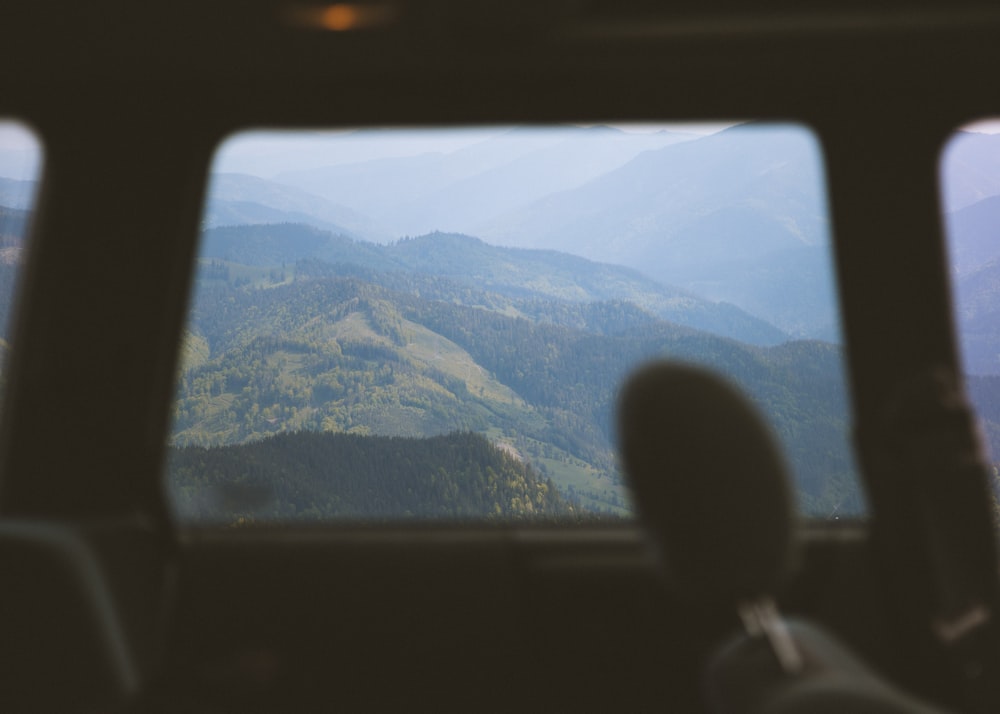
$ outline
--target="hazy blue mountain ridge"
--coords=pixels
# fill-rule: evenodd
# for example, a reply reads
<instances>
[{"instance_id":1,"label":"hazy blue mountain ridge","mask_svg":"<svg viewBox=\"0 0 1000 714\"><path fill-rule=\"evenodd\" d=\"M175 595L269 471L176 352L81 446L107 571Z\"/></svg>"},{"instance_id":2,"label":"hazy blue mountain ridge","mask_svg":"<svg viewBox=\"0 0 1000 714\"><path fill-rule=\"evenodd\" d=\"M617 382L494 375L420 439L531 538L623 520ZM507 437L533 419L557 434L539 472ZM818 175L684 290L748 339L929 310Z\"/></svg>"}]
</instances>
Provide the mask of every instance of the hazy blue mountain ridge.
<instances>
[{"instance_id":1,"label":"hazy blue mountain ridge","mask_svg":"<svg viewBox=\"0 0 1000 714\"><path fill-rule=\"evenodd\" d=\"M38 175L41 164L41 152L36 147L6 148L0 146L0 178L11 179L29 182L34 182ZM0 188L0 195L2 195L2 188Z\"/></svg>"},{"instance_id":2,"label":"hazy blue mountain ridge","mask_svg":"<svg viewBox=\"0 0 1000 714\"><path fill-rule=\"evenodd\" d=\"M626 135L619 130L606 127L595 127L579 130L558 143L518 157L510 162L442 188L398 209L405 216L406 224L413 226L409 233L439 230L477 234L489 221L553 193L574 188L621 166L642 152L691 139L682 135L662 132L648 135Z\"/></svg>"},{"instance_id":3,"label":"hazy blue mountain ridge","mask_svg":"<svg viewBox=\"0 0 1000 714\"><path fill-rule=\"evenodd\" d=\"M1000 195L1000 134L988 134L965 131L957 132L944 147L941 164L942 180L942 196L945 213L950 213L970 206L988 197Z\"/></svg>"},{"instance_id":4,"label":"hazy blue mountain ridge","mask_svg":"<svg viewBox=\"0 0 1000 714\"><path fill-rule=\"evenodd\" d=\"M411 270L456 279L473 285L507 294L530 294L579 301L627 300L663 319L733 337L756 344L776 344L788 339L785 333L731 305L707 301L687 291L659 283L636 270L620 266L595 262L559 251L501 248L468 236L438 233L409 240L403 240L387 247L387 254L396 258Z\"/></svg>"},{"instance_id":5,"label":"hazy blue mountain ridge","mask_svg":"<svg viewBox=\"0 0 1000 714\"><path fill-rule=\"evenodd\" d=\"M0 205L0 239L12 244L21 245L26 234L27 228L32 215L30 211Z\"/></svg>"},{"instance_id":6,"label":"hazy blue mountain ridge","mask_svg":"<svg viewBox=\"0 0 1000 714\"><path fill-rule=\"evenodd\" d=\"M979 420L982 435L991 461L996 465L1000 464L1000 375L992 374L988 375L966 375L966 390Z\"/></svg>"},{"instance_id":7,"label":"hazy blue mountain ridge","mask_svg":"<svg viewBox=\"0 0 1000 714\"><path fill-rule=\"evenodd\" d=\"M370 217L351 208L291 186L249 175L228 173L213 173L211 177L203 222L203 227L292 222L307 223L349 236L369 240L385 240L392 237Z\"/></svg>"},{"instance_id":8,"label":"hazy blue mountain ridge","mask_svg":"<svg viewBox=\"0 0 1000 714\"><path fill-rule=\"evenodd\" d=\"M244 265L263 267L278 267L301 260L315 258L331 262L350 263L382 269L398 268L397 263L384 255L384 247L374 243L356 240L343 234L338 234L309 225L297 223L267 224L217 227L203 231L200 255L204 258L228 261Z\"/></svg>"},{"instance_id":9,"label":"hazy blue mountain ridge","mask_svg":"<svg viewBox=\"0 0 1000 714\"><path fill-rule=\"evenodd\" d=\"M966 372L972 374L1000 374L1000 227L1000 196L993 196L946 215L952 284L955 297L956 320L963 344L962 355Z\"/></svg>"},{"instance_id":10,"label":"hazy blue mountain ridge","mask_svg":"<svg viewBox=\"0 0 1000 714\"><path fill-rule=\"evenodd\" d=\"M835 299L828 266L828 229L819 150L810 134L781 128L751 125L735 127L711 136L640 154L627 164L574 190L557 193L491 223L482 229L483 239L502 244L539 247L571 252L598 261L631 266L667 284L688 288L710 299L731 302L785 330L804 335L823 333L835 322ZM780 297L759 290L777 281L788 286Z\"/></svg>"},{"instance_id":11,"label":"hazy blue mountain ridge","mask_svg":"<svg viewBox=\"0 0 1000 714\"><path fill-rule=\"evenodd\" d=\"M945 221L949 239L949 252L951 273L960 277L967 275L1000 258L1000 195L989 197L956 211L946 214Z\"/></svg>"},{"instance_id":12,"label":"hazy blue mountain ridge","mask_svg":"<svg viewBox=\"0 0 1000 714\"><path fill-rule=\"evenodd\" d=\"M730 303L791 335L837 339L835 296L831 274L821 156L814 139L806 130L748 123L703 138L667 133L626 133L610 127L560 127L557 131L520 128L463 148L280 173L277 179L370 217L367 235L335 215L310 222L346 234L383 240L442 230L479 236L494 245L550 249L633 268L665 284L674 285L716 302ZM268 217L302 220L307 211L283 208L280 215L232 203L214 208L230 220L243 216L258 221Z\"/></svg>"},{"instance_id":13,"label":"hazy blue mountain ridge","mask_svg":"<svg viewBox=\"0 0 1000 714\"><path fill-rule=\"evenodd\" d=\"M31 208L38 186L38 181L6 178L0 175L0 205L12 209L27 210Z\"/></svg>"},{"instance_id":14,"label":"hazy blue mountain ridge","mask_svg":"<svg viewBox=\"0 0 1000 714\"><path fill-rule=\"evenodd\" d=\"M957 325L962 339L962 355L965 371L970 374L1000 374L1000 259L996 259L971 273L957 277L954 284Z\"/></svg>"},{"instance_id":15,"label":"hazy blue mountain ridge","mask_svg":"<svg viewBox=\"0 0 1000 714\"><path fill-rule=\"evenodd\" d=\"M574 187L621 165L640 152L691 139L690 135L667 132L625 135L621 130L605 127L563 127L548 130L526 127L512 129L502 135L449 153L435 152L414 156L375 159L370 161L279 174L275 179L350 206L377 219L396 233L395 237L439 230L471 232L484 221L556 191Z\"/></svg>"},{"instance_id":16,"label":"hazy blue mountain ridge","mask_svg":"<svg viewBox=\"0 0 1000 714\"><path fill-rule=\"evenodd\" d=\"M597 263L556 251L501 248L469 236L437 233L383 245L353 240L304 225L284 224L216 228L205 231L201 253L204 257L257 266L289 266L299 260L314 258L333 264L390 273L409 273L453 280L475 288L518 298L544 297L579 302L626 300L661 318L757 344L776 344L788 339L783 331L730 305L706 301L691 293L661 284L630 268ZM369 279L390 283L394 278L365 275Z\"/></svg>"}]
</instances>

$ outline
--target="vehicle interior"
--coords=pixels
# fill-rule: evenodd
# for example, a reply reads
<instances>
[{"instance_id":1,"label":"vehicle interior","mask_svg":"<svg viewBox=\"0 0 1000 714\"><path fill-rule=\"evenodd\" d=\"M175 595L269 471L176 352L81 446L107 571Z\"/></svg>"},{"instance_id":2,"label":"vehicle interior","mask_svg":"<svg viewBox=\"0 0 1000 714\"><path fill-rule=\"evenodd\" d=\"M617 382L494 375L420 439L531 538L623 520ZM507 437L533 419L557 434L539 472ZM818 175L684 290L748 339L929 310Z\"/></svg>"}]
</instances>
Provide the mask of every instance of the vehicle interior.
<instances>
[{"instance_id":1,"label":"vehicle interior","mask_svg":"<svg viewBox=\"0 0 1000 714\"><path fill-rule=\"evenodd\" d=\"M744 628L736 609L688 592L669 577L648 536L650 512L638 487L640 518L570 523L339 523L233 528L181 523L170 508L164 476L175 391L211 161L220 141L241 130L743 120L793 122L809 128L823 150L855 457L867 504L864 516L834 520L791 518L786 538L797 552L786 576L769 579L780 612L827 633L881 681L932 711L983 712L1000 709L995 477L963 380L939 180L942 149L958 127L1000 113L988 72L1000 62L1000 10L979 0L705 3L642 0L390 0L329 5L308 0L177 0L169 5L99 0L90 3L12 2L0 8L0 117L21 122L37 136L44 159L8 333L0 430L0 652L0 705L7 711L305 712L310 711L767 711L748 695L728 709L706 695L720 681L706 674L722 643ZM757 521L721 509L713 518L740 520L740 541L752 541L783 518L751 488ZM807 705L774 711L870 711ZM713 551L694 543L695 572ZM720 451L734 437L720 432Z\"/></svg>"}]
</instances>

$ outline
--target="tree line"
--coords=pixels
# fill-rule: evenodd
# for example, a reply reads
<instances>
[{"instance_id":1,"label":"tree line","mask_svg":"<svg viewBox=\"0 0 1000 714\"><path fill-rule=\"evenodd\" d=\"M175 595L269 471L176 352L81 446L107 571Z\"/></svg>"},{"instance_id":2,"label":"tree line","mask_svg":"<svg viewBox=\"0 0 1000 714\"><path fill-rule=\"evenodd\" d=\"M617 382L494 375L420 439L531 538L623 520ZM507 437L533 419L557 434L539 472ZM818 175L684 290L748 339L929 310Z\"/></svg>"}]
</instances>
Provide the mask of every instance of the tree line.
<instances>
[{"instance_id":1,"label":"tree line","mask_svg":"<svg viewBox=\"0 0 1000 714\"><path fill-rule=\"evenodd\" d=\"M388 437L302 431L279 434L255 442L218 447L183 447L170 450L168 476L175 505L182 517L203 522L245 523L251 521L342 520L389 521L413 518L447 520L461 519L490 520L575 518L579 509L560 495L554 485L521 460L477 434L461 432L427 438Z\"/></svg>"}]
</instances>

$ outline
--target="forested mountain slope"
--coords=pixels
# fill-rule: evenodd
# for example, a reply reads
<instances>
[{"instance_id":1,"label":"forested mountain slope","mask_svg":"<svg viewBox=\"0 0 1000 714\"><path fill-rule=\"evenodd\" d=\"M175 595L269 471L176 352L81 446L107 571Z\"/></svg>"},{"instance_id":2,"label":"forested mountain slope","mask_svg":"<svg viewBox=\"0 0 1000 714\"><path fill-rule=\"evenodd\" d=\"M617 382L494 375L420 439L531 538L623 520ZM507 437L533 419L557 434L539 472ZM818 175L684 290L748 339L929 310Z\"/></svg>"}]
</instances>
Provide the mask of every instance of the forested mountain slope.
<instances>
[{"instance_id":1,"label":"forested mountain slope","mask_svg":"<svg viewBox=\"0 0 1000 714\"><path fill-rule=\"evenodd\" d=\"M456 433L428 438L370 437L340 433L295 432L278 434L252 443L215 448L189 447L171 450L172 493L176 508L190 519L243 523L258 519L290 521L322 519L379 521L412 518L447 520L453 519L506 520L522 518L577 518L579 510L560 496L550 481L539 476L530 466L476 434Z\"/></svg>"},{"instance_id":2,"label":"forested mountain slope","mask_svg":"<svg viewBox=\"0 0 1000 714\"><path fill-rule=\"evenodd\" d=\"M389 281L404 280L412 283L420 276L447 280L510 297L552 298L574 302L626 300L662 318L755 344L772 345L787 340L786 333L730 304L707 301L691 293L656 282L633 269L591 261L556 251L507 248L489 245L476 238L457 234L435 233L380 246L299 224L218 227L204 232L200 254L205 258L244 265L278 267L311 257L331 265L326 272L341 275L362 268L391 275Z\"/></svg>"},{"instance_id":3,"label":"forested mountain slope","mask_svg":"<svg viewBox=\"0 0 1000 714\"><path fill-rule=\"evenodd\" d=\"M629 512L614 453L613 410L618 387L629 370L645 359L665 357L706 363L740 383L767 413L785 445L806 511L822 515L854 512L860 507L847 440L847 408L838 347L813 340L758 347L713 332L749 334L765 344L780 340L781 333L730 306L720 306L658 284L632 271L552 252L497 248L467 236L434 234L383 246L359 242L310 227L284 224L219 228L206 231L178 382L172 437L175 446L218 447L254 443L276 434L300 431L429 438L458 431L478 433L530 465L571 501L589 512ZM7 313L26 215L8 210L5 233L12 264L0 264L1 312ZM274 468L274 478L284 480L293 472ZM181 472L173 469L171 483L182 484ZM323 480L302 476L310 489ZM312 507L304 502L295 504L296 514ZM712 333L692 326L715 326Z\"/></svg>"},{"instance_id":4,"label":"forested mountain slope","mask_svg":"<svg viewBox=\"0 0 1000 714\"><path fill-rule=\"evenodd\" d=\"M306 430L406 436L431 436L458 430L475 431L507 444L588 508L622 513L625 502L613 451L612 410L618 387L627 371L644 359L664 356L707 363L741 383L771 416L776 430L785 437L808 510L826 513L858 509L858 496L850 485L852 468L846 445L846 409L838 348L820 342L797 342L770 348L756 347L665 321L626 301L580 303L534 297L517 299L426 275L338 267L312 260L282 267L241 267L220 262L204 264L194 307L179 387L174 437L177 444L214 445L240 443L283 431Z\"/></svg>"}]
</instances>

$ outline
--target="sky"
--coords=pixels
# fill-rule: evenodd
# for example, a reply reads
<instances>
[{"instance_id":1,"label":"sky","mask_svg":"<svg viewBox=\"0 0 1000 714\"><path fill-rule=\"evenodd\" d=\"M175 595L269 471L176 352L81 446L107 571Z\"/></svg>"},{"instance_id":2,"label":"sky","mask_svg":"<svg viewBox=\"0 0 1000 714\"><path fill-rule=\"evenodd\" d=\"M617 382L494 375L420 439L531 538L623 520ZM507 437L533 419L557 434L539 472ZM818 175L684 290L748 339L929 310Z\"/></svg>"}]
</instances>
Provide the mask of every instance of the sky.
<instances>
[{"instance_id":1,"label":"sky","mask_svg":"<svg viewBox=\"0 0 1000 714\"><path fill-rule=\"evenodd\" d=\"M39 142L33 133L20 123L0 119L0 177L22 180L31 180L37 177L38 169L40 165L40 153Z\"/></svg>"},{"instance_id":2,"label":"sky","mask_svg":"<svg viewBox=\"0 0 1000 714\"><path fill-rule=\"evenodd\" d=\"M24 125L18 122L6 120L0 120L0 149L19 149L34 146L37 142L33 133Z\"/></svg>"},{"instance_id":3,"label":"sky","mask_svg":"<svg viewBox=\"0 0 1000 714\"><path fill-rule=\"evenodd\" d=\"M448 153L489 139L511 130L509 125L480 127L432 129L393 128L357 131L353 130L301 132L260 131L241 133L224 142L217 155L213 170L217 172L249 174L270 179L285 171L293 171L393 157L402 157L434 152ZM664 130L702 135L714 133L734 124L715 123L654 124L631 124L613 123L605 124L629 133L647 133Z\"/></svg>"}]
</instances>

